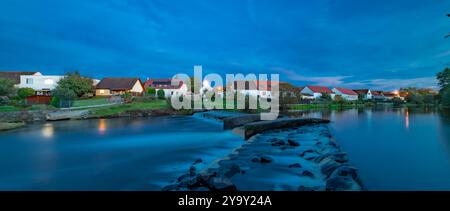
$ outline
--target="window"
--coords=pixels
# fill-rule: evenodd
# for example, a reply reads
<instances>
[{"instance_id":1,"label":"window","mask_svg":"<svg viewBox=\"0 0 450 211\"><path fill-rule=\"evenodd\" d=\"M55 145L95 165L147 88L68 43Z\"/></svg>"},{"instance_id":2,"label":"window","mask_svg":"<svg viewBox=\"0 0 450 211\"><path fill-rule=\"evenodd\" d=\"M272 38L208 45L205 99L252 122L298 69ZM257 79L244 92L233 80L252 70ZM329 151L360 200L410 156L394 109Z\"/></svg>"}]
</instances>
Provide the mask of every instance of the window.
<instances>
[{"instance_id":1,"label":"window","mask_svg":"<svg viewBox=\"0 0 450 211\"><path fill-rule=\"evenodd\" d=\"M105 90L99 90L100 95L101 94L105 94Z\"/></svg>"},{"instance_id":2,"label":"window","mask_svg":"<svg viewBox=\"0 0 450 211\"><path fill-rule=\"evenodd\" d=\"M33 84L33 79L31 78L27 78L26 80L26 84Z\"/></svg>"}]
</instances>

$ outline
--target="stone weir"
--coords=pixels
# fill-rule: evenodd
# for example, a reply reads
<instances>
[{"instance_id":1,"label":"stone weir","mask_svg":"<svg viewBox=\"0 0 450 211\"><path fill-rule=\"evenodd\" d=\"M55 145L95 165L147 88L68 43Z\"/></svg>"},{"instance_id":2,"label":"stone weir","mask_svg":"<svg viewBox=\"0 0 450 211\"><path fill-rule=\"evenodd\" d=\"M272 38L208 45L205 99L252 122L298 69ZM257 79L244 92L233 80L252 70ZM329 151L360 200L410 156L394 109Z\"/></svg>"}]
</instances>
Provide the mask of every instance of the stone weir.
<instances>
[{"instance_id":1,"label":"stone weir","mask_svg":"<svg viewBox=\"0 0 450 211\"><path fill-rule=\"evenodd\" d=\"M224 128L243 131L245 142L226 157L218 159L214 163L202 164L201 157L192 163L186 174L181 176L170 185L166 186L163 190L224 191L230 190L249 191L275 191L279 190L290 191L358 191L364 189L362 183L357 174L357 169L350 165L347 154L343 152L331 135L328 128L329 120L315 119L282 118L272 121L261 121L256 117L260 115L232 113L227 117L226 113L205 112L197 115L207 118L214 118L224 122ZM200 166L207 166L203 170Z\"/></svg>"}]
</instances>

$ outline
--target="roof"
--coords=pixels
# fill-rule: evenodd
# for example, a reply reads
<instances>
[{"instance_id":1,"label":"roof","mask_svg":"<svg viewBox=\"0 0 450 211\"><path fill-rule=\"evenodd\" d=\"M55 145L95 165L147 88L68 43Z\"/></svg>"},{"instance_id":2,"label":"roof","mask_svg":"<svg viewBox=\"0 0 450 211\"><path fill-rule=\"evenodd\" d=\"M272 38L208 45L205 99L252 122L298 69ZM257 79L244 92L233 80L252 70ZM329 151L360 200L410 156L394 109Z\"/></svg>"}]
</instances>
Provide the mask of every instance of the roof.
<instances>
[{"instance_id":1,"label":"roof","mask_svg":"<svg viewBox=\"0 0 450 211\"><path fill-rule=\"evenodd\" d=\"M172 84L172 80L174 79L149 79L145 82L144 87L146 88L153 87L151 88L162 89L178 89L182 87L183 83L183 81L181 80L177 80L174 82L178 82L178 85L174 86Z\"/></svg>"},{"instance_id":2,"label":"roof","mask_svg":"<svg viewBox=\"0 0 450 211\"><path fill-rule=\"evenodd\" d=\"M383 92L383 95L389 97L393 97L397 96L397 94L390 92Z\"/></svg>"},{"instance_id":3,"label":"roof","mask_svg":"<svg viewBox=\"0 0 450 211\"><path fill-rule=\"evenodd\" d=\"M134 85L138 82L142 85L142 84L139 78L104 78L97 84L96 88L99 89L121 90L128 90L132 89Z\"/></svg>"},{"instance_id":4,"label":"roof","mask_svg":"<svg viewBox=\"0 0 450 211\"><path fill-rule=\"evenodd\" d=\"M348 95L358 95L357 93L352 90L340 87L338 87L334 88L343 94Z\"/></svg>"},{"instance_id":5,"label":"roof","mask_svg":"<svg viewBox=\"0 0 450 211\"><path fill-rule=\"evenodd\" d=\"M0 78L4 78L14 80L15 83L18 84L20 83L20 76L23 75L33 75L40 72L24 71L0 71Z\"/></svg>"},{"instance_id":6,"label":"roof","mask_svg":"<svg viewBox=\"0 0 450 211\"><path fill-rule=\"evenodd\" d=\"M305 86L314 92L315 93L322 93L333 94L333 91L328 88L329 87L321 86Z\"/></svg>"},{"instance_id":7,"label":"roof","mask_svg":"<svg viewBox=\"0 0 450 211\"><path fill-rule=\"evenodd\" d=\"M376 95L380 96L384 93L381 91L371 91L372 95Z\"/></svg>"},{"instance_id":8,"label":"roof","mask_svg":"<svg viewBox=\"0 0 450 211\"><path fill-rule=\"evenodd\" d=\"M358 94L368 94L369 90L370 89L357 89L352 91L356 92Z\"/></svg>"}]
</instances>

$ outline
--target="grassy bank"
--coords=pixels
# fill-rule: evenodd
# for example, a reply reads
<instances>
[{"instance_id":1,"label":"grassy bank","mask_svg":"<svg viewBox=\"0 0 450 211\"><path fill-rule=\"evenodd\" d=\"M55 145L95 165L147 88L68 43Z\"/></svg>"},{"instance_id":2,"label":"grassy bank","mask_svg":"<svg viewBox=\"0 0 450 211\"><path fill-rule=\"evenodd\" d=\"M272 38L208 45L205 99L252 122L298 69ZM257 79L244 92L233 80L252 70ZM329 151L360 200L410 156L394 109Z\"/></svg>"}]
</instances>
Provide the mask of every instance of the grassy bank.
<instances>
[{"instance_id":1,"label":"grassy bank","mask_svg":"<svg viewBox=\"0 0 450 211\"><path fill-rule=\"evenodd\" d=\"M106 117L116 115L127 111L140 110L149 110L164 109L168 109L169 107L167 104L166 100L153 100L155 101L143 102L133 102L129 104L124 104L112 106L104 107L94 109L90 110L92 111L92 116L95 117Z\"/></svg>"},{"instance_id":2,"label":"grassy bank","mask_svg":"<svg viewBox=\"0 0 450 211\"><path fill-rule=\"evenodd\" d=\"M23 122L0 122L0 131L12 130L13 129L19 128L25 126L25 123Z\"/></svg>"}]
</instances>

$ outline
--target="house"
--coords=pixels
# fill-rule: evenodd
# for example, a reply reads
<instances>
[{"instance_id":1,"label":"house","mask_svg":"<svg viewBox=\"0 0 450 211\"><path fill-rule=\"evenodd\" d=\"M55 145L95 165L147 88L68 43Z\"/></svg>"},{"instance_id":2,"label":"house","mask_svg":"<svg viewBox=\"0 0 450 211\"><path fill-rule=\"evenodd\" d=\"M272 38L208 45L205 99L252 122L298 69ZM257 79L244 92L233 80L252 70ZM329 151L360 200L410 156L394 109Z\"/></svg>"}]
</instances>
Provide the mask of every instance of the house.
<instances>
[{"instance_id":1,"label":"house","mask_svg":"<svg viewBox=\"0 0 450 211\"><path fill-rule=\"evenodd\" d=\"M21 75L32 76L39 76L43 75L39 72L33 72L15 71L0 71L0 78L2 78L9 79L14 81L17 87L20 83L20 77Z\"/></svg>"},{"instance_id":2,"label":"house","mask_svg":"<svg viewBox=\"0 0 450 211\"><path fill-rule=\"evenodd\" d=\"M147 79L147 80L144 85L145 90L148 91L149 88L154 88L156 91L163 90L166 98L174 95L178 96L182 96L188 93L188 88L186 84L184 84L182 80L174 79ZM176 85L171 84L173 81Z\"/></svg>"},{"instance_id":3,"label":"house","mask_svg":"<svg viewBox=\"0 0 450 211\"><path fill-rule=\"evenodd\" d=\"M372 98L372 93L370 89L355 89L357 90L352 90L358 94L358 95L363 96L362 99L365 100L371 100Z\"/></svg>"},{"instance_id":4,"label":"house","mask_svg":"<svg viewBox=\"0 0 450 211\"><path fill-rule=\"evenodd\" d=\"M51 94L51 90L55 89L58 84L59 81L65 77L66 76L47 75L43 75L39 73L35 73L37 74L29 75L20 75L20 83L18 84L18 88L30 88L36 91L36 95L45 96L50 96Z\"/></svg>"},{"instance_id":5,"label":"house","mask_svg":"<svg viewBox=\"0 0 450 211\"><path fill-rule=\"evenodd\" d=\"M103 96L122 95L126 93L130 93L131 95L136 96L142 95L144 91L144 87L140 79L138 78L104 78L97 84L96 89L96 95L99 96Z\"/></svg>"},{"instance_id":6,"label":"house","mask_svg":"<svg viewBox=\"0 0 450 211\"><path fill-rule=\"evenodd\" d=\"M383 97L384 95L385 100L391 100L397 97L398 97L400 96L396 93L392 92L383 92Z\"/></svg>"},{"instance_id":7,"label":"house","mask_svg":"<svg viewBox=\"0 0 450 211\"><path fill-rule=\"evenodd\" d=\"M240 93L245 95L248 96L265 98L269 99L272 98L272 82L270 81L264 81L257 80L253 81L234 81L234 88L235 92L238 91L238 85L242 84L243 86L239 92ZM283 82L280 82L279 85L280 86Z\"/></svg>"},{"instance_id":8,"label":"house","mask_svg":"<svg viewBox=\"0 0 450 211\"><path fill-rule=\"evenodd\" d=\"M322 95L326 94L330 95L333 100L335 93L327 87L321 86L306 86L300 91L300 95L301 94L303 99L318 99L322 97Z\"/></svg>"},{"instance_id":9,"label":"house","mask_svg":"<svg viewBox=\"0 0 450 211\"><path fill-rule=\"evenodd\" d=\"M345 100L350 101L354 101L358 100L358 94L355 92L353 90L340 87L335 87L337 88L333 88L332 90L335 94L340 96Z\"/></svg>"},{"instance_id":10,"label":"house","mask_svg":"<svg viewBox=\"0 0 450 211\"><path fill-rule=\"evenodd\" d=\"M383 96L383 91L371 91L372 95L372 99L376 101L384 101L385 99L384 94Z\"/></svg>"}]
</instances>

